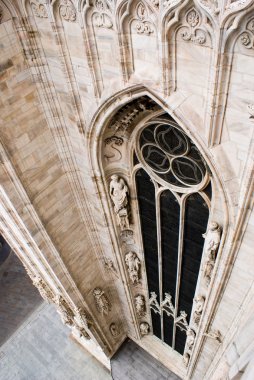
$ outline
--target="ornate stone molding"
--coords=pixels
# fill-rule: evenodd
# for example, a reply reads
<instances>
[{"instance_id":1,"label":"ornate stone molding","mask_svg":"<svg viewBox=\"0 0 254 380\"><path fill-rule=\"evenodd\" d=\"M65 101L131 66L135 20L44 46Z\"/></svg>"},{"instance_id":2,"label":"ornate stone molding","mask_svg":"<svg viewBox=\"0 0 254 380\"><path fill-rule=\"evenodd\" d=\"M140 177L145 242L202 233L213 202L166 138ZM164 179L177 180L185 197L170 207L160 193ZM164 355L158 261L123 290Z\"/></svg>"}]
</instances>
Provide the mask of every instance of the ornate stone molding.
<instances>
[{"instance_id":1,"label":"ornate stone molding","mask_svg":"<svg viewBox=\"0 0 254 380\"><path fill-rule=\"evenodd\" d=\"M135 296L135 308L138 315L140 317L144 316L146 314L146 310L145 297L142 295L139 294Z\"/></svg>"},{"instance_id":2,"label":"ornate stone molding","mask_svg":"<svg viewBox=\"0 0 254 380\"><path fill-rule=\"evenodd\" d=\"M96 11L93 16L93 22L96 27L98 27L110 29L113 27L112 15L111 14L110 9L108 5L105 0L95 0L94 5L94 7Z\"/></svg>"},{"instance_id":3,"label":"ornate stone molding","mask_svg":"<svg viewBox=\"0 0 254 380\"><path fill-rule=\"evenodd\" d=\"M31 3L31 7L35 16L41 18L48 18L48 14L46 8L44 4L42 4L35 0L33 0Z\"/></svg>"},{"instance_id":4,"label":"ornate stone molding","mask_svg":"<svg viewBox=\"0 0 254 380\"><path fill-rule=\"evenodd\" d=\"M135 10L136 18L135 28L138 34L142 34L149 35L153 33L154 32L154 28L151 22L149 21L148 14L147 10L145 6L142 2L139 2Z\"/></svg>"},{"instance_id":5,"label":"ornate stone molding","mask_svg":"<svg viewBox=\"0 0 254 380\"><path fill-rule=\"evenodd\" d=\"M125 262L128 269L129 277L132 284L135 285L139 283L140 277L140 268L141 264L139 259L136 253L131 251L125 255Z\"/></svg>"},{"instance_id":6,"label":"ornate stone molding","mask_svg":"<svg viewBox=\"0 0 254 380\"><path fill-rule=\"evenodd\" d=\"M3 9L4 8L0 7L0 24L3 18Z\"/></svg>"},{"instance_id":7,"label":"ornate stone molding","mask_svg":"<svg viewBox=\"0 0 254 380\"><path fill-rule=\"evenodd\" d=\"M205 238L204 249L204 253L206 257L206 259L204 267L204 277L206 281L207 287L210 283L211 279L213 270L215 265L216 255L220 243L221 235L221 230L217 222L211 222L209 227L207 231L203 236Z\"/></svg>"},{"instance_id":8,"label":"ornate stone molding","mask_svg":"<svg viewBox=\"0 0 254 380\"><path fill-rule=\"evenodd\" d=\"M245 48L250 49L254 49L254 18L253 18L247 23L246 27L246 30L240 35L240 39L241 43Z\"/></svg>"},{"instance_id":9,"label":"ornate stone molding","mask_svg":"<svg viewBox=\"0 0 254 380\"><path fill-rule=\"evenodd\" d=\"M114 211L117 216L118 224L120 226L121 230L129 229L129 225L128 206L128 198L129 190L123 178L121 178L117 175L112 175L111 178L109 189L110 196L113 202L114 206Z\"/></svg>"},{"instance_id":10,"label":"ornate stone molding","mask_svg":"<svg viewBox=\"0 0 254 380\"><path fill-rule=\"evenodd\" d=\"M62 18L66 21L71 22L75 22L77 17L76 9L75 8L71 0L61 0L59 7L59 11Z\"/></svg>"},{"instance_id":11,"label":"ornate stone molding","mask_svg":"<svg viewBox=\"0 0 254 380\"><path fill-rule=\"evenodd\" d=\"M102 289L98 288L95 288L93 291L94 300L95 300L96 307L99 313L103 315L108 315L108 314L111 309L111 305L105 293Z\"/></svg>"},{"instance_id":12,"label":"ornate stone molding","mask_svg":"<svg viewBox=\"0 0 254 380\"><path fill-rule=\"evenodd\" d=\"M182 27L180 30L180 34L183 40L188 41L190 41L201 45L205 43L206 41L206 32L201 26L201 16L198 11L194 8L191 8L186 14L185 18L187 25Z\"/></svg>"}]
</instances>

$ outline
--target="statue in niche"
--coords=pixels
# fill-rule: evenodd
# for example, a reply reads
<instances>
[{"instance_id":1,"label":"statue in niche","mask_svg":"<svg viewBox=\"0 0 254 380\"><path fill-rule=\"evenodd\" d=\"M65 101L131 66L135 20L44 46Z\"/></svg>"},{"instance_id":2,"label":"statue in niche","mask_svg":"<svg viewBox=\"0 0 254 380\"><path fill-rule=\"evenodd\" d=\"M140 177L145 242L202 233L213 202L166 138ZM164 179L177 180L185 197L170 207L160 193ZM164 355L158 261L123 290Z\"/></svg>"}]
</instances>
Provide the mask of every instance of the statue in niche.
<instances>
[{"instance_id":1,"label":"statue in niche","mask_svg":"<svg viewBox=\"0 0 254 380\"><path fill-rule=\"evenodd\" d=\"M147 322L144 322L140 323L140 329L141 335L148 335L150 330L149 324Z\"/></svg>"},{"instance_id":2,"label":"statue in niche","mask_svg":"<svg viewBox=\"0 0 254 380\"><path fill-rule=\"evenodd\" d=\"M139 317L144 316L146 312L145 299L143 295L139 295L135 296L135 305L136 311Z\"/></svg>"},{"instance_id":3,"label":"statue in niche","mask_svg":"<svg viewBox=\"0 0 254 380\"><path fill-rule=\"evenodd\" d=\"M128 202L128 195L129 191L127 186L124 180L117 175L113 175L111 176L110 187L110 196L113 202L114 206L114 210L118 218L118 223L121 229L122 230L129 229L129 225L128 208L127 210Z\"/></svg>"},{"instance_id":4,"label":"statue in niche","mask_svg":"<svg viewBox=\"0 0 254 380\"><path fill-rule=\"evenodd\" d=\"M99 288L95 288L93 292L93 294L98 312L103 315L108 315L109 311L111 310L111 306L109 301L103 290Z\"/></svg>"},{"instance_id":5,"label":"statue in niche","mask_svg":"<svg viewBox=\"0 0 254 380\"><path fill-rule=\"evenodd\" d=\"M128 268L128 271L130 279L133 285L138 284L139 280L139 273L140 265L140 261L136 253L129 251L125 256L125 262Z\"/></svg>"},{"instance_id":6,"label":"statue in niche","mask_svg":"<svg viewBox=\"0 0 254 380\"><path fill-rule=\"evenodd\" d=\"M196 303L196 305L193 317L194 321L195 324L199 324L202 312L203 312L204 305L205 301L205 297L201 296L197 296L194 300Z\"/></svg>"},{"instance_id":7,"label":"statue in niche","mask_svg":"<svg viewBox=\"0 0 254 380\"><path fill-rule=\"evenodd\" d=\"M207 286L209 285L214 267L216 258L216 254L220 243L221 235L221 230L217 222L211 222L209 228L206 233L202 235L205 239L204 247L204 251L207 258L204 267L204 278L205 276Z\"/></svg>"}]
</instances>

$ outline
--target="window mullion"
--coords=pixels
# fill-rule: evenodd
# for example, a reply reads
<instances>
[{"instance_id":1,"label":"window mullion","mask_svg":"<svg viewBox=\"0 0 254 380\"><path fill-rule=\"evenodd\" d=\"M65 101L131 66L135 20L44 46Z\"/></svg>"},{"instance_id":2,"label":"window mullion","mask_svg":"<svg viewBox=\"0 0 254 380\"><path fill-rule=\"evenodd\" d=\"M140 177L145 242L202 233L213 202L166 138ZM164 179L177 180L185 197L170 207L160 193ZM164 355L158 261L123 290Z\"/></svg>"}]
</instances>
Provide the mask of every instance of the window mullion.
<instances>
[{"instance_id":1,"label":"window mullion","mask_svg":"<svg viewBox=\"0 0 254 380\"><path fill-rule=\"evenodd\" d=\"M157 236L158 257L159 282L159 302L161 306L163 299L163 292L162 273L162 259L161 238L161 228L160 207L160 197L161 193L158 190L158 186L156 183L156 216ZM161 326L161 338L163 342L164 340L164 336L163 317L163 313L162 311L160 316Z\"/></svg>"},{"instance_id":2,"label":"window mullion","mask_svg":"<svg viewBox=\"0 0 254 380\"><path fill-rule=\"evenodd\" d=\"M176 287L175 296L175 301L174 322L174 326L172 344L172 348L175 349L176 324L176 319L178 315L179 295L180 291L181 279L182 259L183 247L184 222L185 210L185 199L181 199L180 204L180 217L179 230L178 251L177 273Z\"/></svg>"}]
</instances>

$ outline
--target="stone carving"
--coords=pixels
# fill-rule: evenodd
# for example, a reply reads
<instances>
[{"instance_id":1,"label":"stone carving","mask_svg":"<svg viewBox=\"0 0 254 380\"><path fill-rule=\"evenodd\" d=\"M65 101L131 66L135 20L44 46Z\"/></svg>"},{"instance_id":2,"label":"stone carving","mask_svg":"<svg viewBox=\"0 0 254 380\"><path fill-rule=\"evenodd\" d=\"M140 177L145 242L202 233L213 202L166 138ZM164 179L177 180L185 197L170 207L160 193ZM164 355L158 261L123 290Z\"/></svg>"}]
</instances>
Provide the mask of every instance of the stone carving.
<instances>
[{"instance_id":1,"label":"stone carving","mask_svg":"<svg viewBox=\"0 0 254 380\"><path fill-rule=\"evenodd\" d=\"M77 17L76 10L71 0L61 0L59 8L60 14L62 18L66 21L71 22L75 22Z\"/></svg>"},{"instance_id":2,"label":"stone carving","mask_svg":"<svg viewBox=\"0 0 254 380\"><path fill-rule=\"evenodd\" d=\"M110 332L113 337L117 337L120 333L120 330L117 324L113 322L114 323L111 323L109 328Z\"/></svg>"},{"instance_id":3,"label":"stone carving","mask_svg":"<svg viewBox=\"0 0 254 380\"><path fill-rule=\"evenodd\" d=\"M130 128L135 125L135 120L143 113L150 111L154 111L158 109L158 106L153 100L146 96L143 96L140 98L132 101L123 107L116 114L114 118L112 123L107 127L114 130L114 135L123 131L122 135L125 135Z\"/></svg>"},{"instance_id":4,"label":"stone carving","mask_svg":"<svg viewBox=\"0 0 254 380\"><path fill-rule=\"evenodd\" d=\"M204 252L207 258L204 267L204 275L206 282L207 286L208 286L211 280L211 278L216 258L216 253L218 249L220 242L221 234L221 230L219 226L216 222L211 222L208 230L203 236L205 239L204 248Z\"/></svg>"},{"instance_id":5,"label":"stone carving","mask_svg":"<svg viewBox=\"0 0 254 380\"><path fill-rule=\"evenodd\" d=\"M200 321L201 316L203 311L205 300L205 298L206 297L198 295L194 300L196 303L195 309L193 317L194 323L198 325Z\"/></svg>"},{"instance_id":6,"label":"stone carving","mask_svg":"<svg viewBox=\"0 0 254 380\"><path fill-rule=\"evenodd\" d=\"M148 335L150 331L150 327L148 323L146 322L141 322L140 325L140 331L142 336L147 335Z\"/></svg>"},{"instance_id":7,"label":"stone carving","mask_svg":"<svg viewBox=\"0 0 254 380\"><path fill-rule=\"evenodd\" d=\"M111 305L108 299L103 290L99 288L95 288L93 292L93 294L98 312L103 315L108 315L108 314L111 309Z\"/></svg>"},{"instance_id":8,"label":"stone carving","mask_svg":"<svg viewBox=\"0 0 254 380\"><path fill-rule=\"evenodd\" d=\"M117 275L117 272L115 268L112 260L108 258L104 258L104 266L107 270L112 272Z\"/></svg>"},{"instance_id":9,"label":"stone carving","mask_svg":"<svg viewBox=\"0 0 254 380\"><path fill-rule=\"evenodd\" d=\"M117 175L112 175L111 178L110 187L109 192L110 190L110 196L114 204L114 210L116 214L118 219L118 223L121 229L122 230L129 229L129 225L128 208L127 210L128 202L128 197L127 197L129 192L128 188L124 180Z\"/></svg>"},{"instance_id":10,"label":"stone carving","mask_svg":"<svg viewBox=\"0 0 254 380\"><path fill-rule=\"evenodd\" d=\"M135 297L135 305L136 311L139 317L141 317L145 315L146 314L146 310L145 297L142 295L138 295L136 296Z\"/></svg>"},{"instance_id":11,"label":"stone carving","mask_svg":"<svg viewBox=\"0 0 254 380\"><path fill-rule=\"evenodd\" d=\"M105 147L104 156L107 160L109 162L113 162L118 161L122 158L122 154L120 150L117 148L123 145L123 139L120 137L114 135L109 137L104 140L105 144Z\"/></svg>"},{"instance_id":12,"label":"stone carving","mask_svg":"<svg viewBox=\"0 0 254 380\"><path fill-rule=\"evenodd\" d=\"M183 40L187 41L191 41L195 43L202 44L204 44L206 40L206 34L204 30L200 27L201 19L201 17L198 12L195 8L191 8L187 13L185 18L188 25L181 28L180 34Z\"/></svg>"},{"instance_id":13,"label":"stone carving","mask_svg":"<svg viewBox=\"0 0 254 380\"><path fill-rule=\"evenodd\" d=\"M219 7L218 2L217 0L200 0L201 4L209 11L210 11L211 14L215 16L218 15L220 11Z\"/></svg>"},{"instance_id":14,"label":"stone carving","mask_svg":"<svg viewBox=\"0 0 254 380\"><path fill-rule=\"evenodd\" d=\"M180 311L180 315L177 317L175 312L175 308L172 302L172 297L169 293L165 293L165 297L163 301L162 301L160 305L157 300L157 296L155 292L151 292L151 296L149 300L149 304L151 309L156 313L160 314L161 316L164 311L168 316L170 316L175 320L175 324L182 330L180 331L186 331L190 328L189 327L187 320L187 313L184 311Z\"/></svg>"},{"instance_id":15,"label":"stone carving","mask_svg":"<svg viewBox=\"0 0 254 380\"><path fill-rule=\"evenodd\" d=\"M215 331L210 330L209 332L202 334L205 336L218 341L220 344L222 341L222 336L219 330L213 330Z\"/></svg>"},{"instance_id":16,"label":"stone carving","mask_svg":"<svg viewBox=\"0 0 254 380\"><path fill-rule=\"evenodd\" d=\"M247 48L248 49L254 49L254 18L252 18L248 23L247 22L246 29L240 36L240 40L243 46Z\"/></svg>"},{"instance_id":17,"label":"stone carving","mask_svg":"<svg viewBox=\"0 0 254 380\"><path fill-rule=\"evenodd\" d=\"M232 0L229 2L231 3L226 6L226 9L230 10L234 10L243 6L247 3L248 3L248 0Z\"/></svg>"},{"instance_id":18,"label":"stone carving","mask_svg":"<svg viewBox=\"0 0 254 380\"><path fill-rule=\"evenodd\" d=\"M113 24L109 7L105 1L103 0L95 0L95 7L96 11L93 16L94 24L96 27L100 27L109 29L112 28Z\"/></svg>"},{"instance_id":19,"label":"stone carving","mask_svg":"<svg viewBox=\"0 0 254 380\"><path fill-rule=\"evenodd\" d=\"M190 359L192 350L194 345L196 334L194 330L189 327L188 327L186 331L186 336L187 336L184 353L183 358L184 363L187 367L188 366Z\"/></svg>"},{"instance_id":20,"label":"stone carving","mask_svg":"<svg viewBox=\"0 0 254 380\"><path fill-rule=\"evenodd\" d=\"M154 32L154 29L151 23L151 22L148 21L148 14L145 6L140 2L137 6L136 11L137 19L135 24L135 28L137 32L137 33L142 34L149 35Z\"/></svg>"},{"instance_id":21,"label":"stone carving","mask_svg":"<svg viewBox=\"0 0 254 380\"><path fill-rule=\"evenodd\" d=\"M192 349L194 345L196 335L194 330L190 328L188 328L186 333L187 337L186 342L186 346L187 352L192 350Z\"/></svg>"},{"instance_id":22,"label":"stone carving","mask_svg":"<svg viewBox=\"0 0 254 380\"><path fill-rule=\"evenodd\" d=\"M44 4L41 4L36 1L34 1L31 3L31 7L36 17L43 18L47 18L48 16L46 8Z\"/></svg>"},{"instance_id":23,"label":"stone carving","mask_svg":"<svg viewBox=\"0 0 254 380\"><path fill-rule=\"evenodd\" d=\"M74 315L67 303L61 295L57 295L55 299L55 302L58 314L59 314L63 323L64 324L68 326L73 326L73 321Z\"/></svg>"},{"instance_id":24,"label":"stone carving","mask_svg":"<svg viewBox=\"0 0 254 380\"><path fill-rule=\"evenodd\" d=\"M34 286L36 286L40 294L44 300L48 303L50 303L54 301L54 298L55 296L51 289L49 287L39 276L33 275L31 271L26 267L25 267L28 274L31 278L33 282Z\"/></svg>"},{"instance_id":25,"label":"stone carving","mask_svg":"<svg viewBox=\"0 0 254 380\"><path fill-rule=\"evenodd\" d=\"M133 285L138 284L140 278L139 274L140 268L140 261L136 253L129 251L125 256L125 262L127 266L130 279Z\"/></svg>"},{"instance_id":26,"label":"stone carving","mask_svg":"<svg viewBox=\"0 0 254 380\"><path fill-rule=\"evenodd\" d=\"M133 235L134 235L132 230L128 229L129 230L125 230L121 231L120 238L121 236L121 241L127 245L130 245L135 243Z\"/></svg>"},{"instance_id":27,"label":"stone carving","mask_svg":"<svg viewBox=\"0 0 254 380\"><path fill-rule=\"evenodd\" d=\"M90 339L90 337L86 330L87 329L89 328L89 323L88 318L85 312L80 308L74 308L74 317L73 321L76 329L77 329L80 335L80 337L85 337L86 339Z\"/></svg>"},{"instance_id":28,"label":"stone carving","mask_svg":"<svg viewBox=\"0 0 254 380\"><path fill-rule=\"evenodd\" d=\"M184 352L183 359L184 365L187 367L189 363L190 359L190 354L186 352L185 354Z\"/></svg>"}]
</instances>

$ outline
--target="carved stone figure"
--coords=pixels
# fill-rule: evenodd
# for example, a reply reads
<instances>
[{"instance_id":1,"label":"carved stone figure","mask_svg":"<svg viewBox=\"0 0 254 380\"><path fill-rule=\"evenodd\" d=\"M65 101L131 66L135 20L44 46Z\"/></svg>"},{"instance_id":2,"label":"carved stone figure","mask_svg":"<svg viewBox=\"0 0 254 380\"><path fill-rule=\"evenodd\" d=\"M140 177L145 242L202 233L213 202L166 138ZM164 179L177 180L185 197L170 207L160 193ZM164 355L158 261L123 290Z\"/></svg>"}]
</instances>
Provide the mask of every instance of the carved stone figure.
<instances>
[{"instance_id":1,"label":"carved stone figure","mask_svg":"<svg viewBox=\"0 0 254 380\"><path fill-rule=\"evenodd\" d=\"M190 359L190 354L186 352L185 354L184 352L183 359L184 365L187 367L189 363Z\"/></svg>"},{"instance_id":2,"label":"carved stone figure","mask_svg":"<svg viewBox=\"0 0 254 380\"><path fill-rule=\"evenodd\" d=\"M125 262L128 268L128 271L130 279L133 285L137 284L139 281L139 277L140 261L136 253L129 251L125 256Z\"/></svg>"},{"instance_id":3,"label":"carved stone figure","mask_svg":"<svg viewBox=\"0 0 254 380\"><path fill-rule=\"evenodd\" d=\"M38 276L32 274L32 272L27 268L26 267L27 272L31 278L33 282L33 285L36 286L40 294L44 300L48 303L50 303L54 301L54 294L47 284Z\"/></svg>"},{"instance_id":4,"label":"carved stone figure","mask_svg":"<svg viewBox=\"0 0 254 380\"><path fill-rule=\"evenodd\" d=\"M128 202L127 196L128 194L128 188L124 180L117 175L113 175L111 176L110 189L110 195L112 200L114 204L114 209L115 213L119 213L119 211L127 206Z\"/></svg>"},{"instance_id":5,"label":"carved stone figure","mask_svg":"<svg viewBox=\"0 0 254 380\"><path fill-rule=\"evenodd\" d=\"M211 222L208 230L203 236L205 239L204 248L204 252L207 257L204 267L204 276L206 280L207 286L209 285L215 263L216 255L220 242L221 234L221 230L217 222Z\"/></svg>"},{"instance_id":6,"label":"carved stone figure","mask_svg":"<svg viewBox=\"0 0 254 380\"><path fill-rule=\"evenodd\" d=\"M113 322L114 323L111 323L109 328L110 332L113 337L117 337L120 333L120 330L117 324Z\"/></svg>"},{"instance_id":7,"label":"carved stone figure","mask_svg":"<svg viewBox=\"0 0 254 380\"><path fill-rule=\"evenodd\" d=\"M187 352L192 350L195 340L195 335L196 337L195 331L190 328L188 328L186 332L187 337L186 342L186 350Z\"/></svg>"},{"instance_id":8,"label":"carved stone figure","mask_svg":"<svg viewBox=\"0 0 254 380\"><path fill-rule=\"evenodd\" d=\"M148 323L147 322L143 322L141 323L140 324L140 329L141 335L148 335L150 330L150 327Z\"/></svg>"},{"instance_id":9,"label":"carved stone figure","mask_svg":"<svg viewBox=\"0 0 254 380\"><path fill-rule=\"evenodd\" d=\"M118 219L118 223L120 226L121 230L128 229L129 227L129 222L127 206L128 206L128 197L127 197L129 192L128 188L124 180L117 175L112 175L111 177L110 188L110 196L114 204L114 210L117 215Z\"/></svg>"},{"instance_id":10,"label":"carved stone figure","mask_svg":"<svg viewBox=\"0 0 254 380\"><path fill-rule=\"evenodd\" d=\"M194 323L199 324L200 320L203 310L205 301L205 297L201 296L197 296L194 301L196 302L195 310L193 315Z\"/></svg>"},{"instance_id":11,"label":"carved stone figure","mask_svg":"<svg viewBox=\"0 0 254 380\"><path fill-rule=\"evenodd\" d=\"M69 307L64 299L61 295L59 295L55 298L55 302L58 314L59 314L63 323L64 324L68 326L73 326L73 321L74 315L72 311Z\"/></svg>"},{"instance_id":12,"label":"carved stone figure","mask_svg":"<svg viewBox=\"0 0 254 380\"><path fill-rule=\"evenodd\" d=\"M109 301L103 290L99 288L95 288L93 292L93 294L98 312L103 315L108 315L109 311L111 310L111 306Z\"/></svg>"},{"instance_id":13,"label":"carved stone figure","mask_svg":"<svg viewBox=\"0 0 254 380\"><path fill-rule=\"evenodd\" d=\"M144 316L146 312L145 297L142 295L138 295L136 296L135 297L135 305L136 311L139 317Z\"/></svg>"},{"instance_id":14,"label":"carved stone figure","mask_svg":"<svg viewBox=\"0 0 254 380\"><path fill-rule=\"evenodd\" d=\"M87 315L85 313L81 308L75 308L74 311L74 321L75 327L79 332L80 336L82 336L86 338L86 339L90 339L90 337L86 330L87 329L89 328L88 323Z\"/></svg>"}]
</instances>

